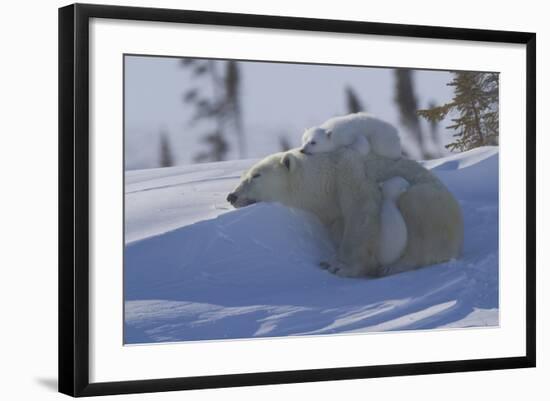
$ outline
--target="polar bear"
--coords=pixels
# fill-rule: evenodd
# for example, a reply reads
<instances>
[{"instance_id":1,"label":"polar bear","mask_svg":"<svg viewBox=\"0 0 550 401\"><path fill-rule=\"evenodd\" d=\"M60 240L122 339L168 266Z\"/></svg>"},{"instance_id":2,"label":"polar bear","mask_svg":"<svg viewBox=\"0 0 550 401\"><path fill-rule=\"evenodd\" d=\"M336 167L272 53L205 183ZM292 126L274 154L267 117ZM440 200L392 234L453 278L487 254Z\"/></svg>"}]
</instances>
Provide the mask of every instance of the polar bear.
<instances>
[{"instance_id":1,"label":"polar bear","mask_svg":"<svg viewBox=\"0 0 550 401\"><path fill-rule=\"evenodd\" d=\"M381 266L389 266L398 260L403 253L407 243L407 227L402 215L398 208L397 203L399 198L406 190L409 186L409 183L401 177L394 177L380 184L383 199L382 201L380 219L380 242L379 261Z\"/></svg>"},{"instance_id":2,"label":"polar bear","mask_svg":"<svg viewBox=\"0 0 550 401\"><path fill-rule=\"evenodd\" d=\"M313 127L305 130L302 139L302 145L301 152L307 154L313 154L330 152L343 147L352 147L363 155L368 154L371 150L381 156L396 159L401 156L401 144L397 129L389 123L364 112L360 112L332 118L328 120L318 127Z\"/></svg>"},{"instance_id":3,"label":"polar bear","mask_svg":"<svg viewBox=\"0 0 550 401\"><path fill-rule=\"evenodd\" d=\"M447 261L459 257L462 247L464 230L461 210L456 200L436 176L415 161L404 159L394 160L371 153L365 156L352 149L344 148L333 152L307 155L296 149L271 155L260 161L244 173L239 184L226 198L237 209L260 201L280 203L290 207L306 210L316 215L329 231L337 249L337 254L326 264L331 272L347 277L386 275ZM381 193L378 183L396 176L403 177L411 185L398 201L398 206L408 229L408 239L405 251L398 261L390 266L383 266L379 260Z\"/></svg>"}]
</instances>

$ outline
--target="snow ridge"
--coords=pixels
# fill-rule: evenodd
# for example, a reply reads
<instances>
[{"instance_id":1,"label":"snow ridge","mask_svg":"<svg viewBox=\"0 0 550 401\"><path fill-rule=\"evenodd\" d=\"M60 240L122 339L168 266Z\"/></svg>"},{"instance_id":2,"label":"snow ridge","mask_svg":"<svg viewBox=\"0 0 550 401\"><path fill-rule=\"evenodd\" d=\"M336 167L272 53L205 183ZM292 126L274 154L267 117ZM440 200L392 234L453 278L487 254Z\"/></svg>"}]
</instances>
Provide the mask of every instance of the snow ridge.
<instances>
[{"instance_id":1,"label":"snow ridge","mask_svg":"<svg viewBox=\"0 0 550 401\"><path fill-rule=\"evenodd\" d=\"M125 200L126 213L125 284L125 340L126 344L302 335L491 326L498 325L498 147L486 147L423 163L438 175L460 202L465 218L465 246L463 258L382 279L353 279L337 277L318 267L318 261L327 258L333 250L324 227L310 214L275 204L262 203L233 211L225 201L225 196L237 183L242 172L256 161L252 160L213 163L161 169L131 171L126 173Z\"/></svg>"}]
</instances>

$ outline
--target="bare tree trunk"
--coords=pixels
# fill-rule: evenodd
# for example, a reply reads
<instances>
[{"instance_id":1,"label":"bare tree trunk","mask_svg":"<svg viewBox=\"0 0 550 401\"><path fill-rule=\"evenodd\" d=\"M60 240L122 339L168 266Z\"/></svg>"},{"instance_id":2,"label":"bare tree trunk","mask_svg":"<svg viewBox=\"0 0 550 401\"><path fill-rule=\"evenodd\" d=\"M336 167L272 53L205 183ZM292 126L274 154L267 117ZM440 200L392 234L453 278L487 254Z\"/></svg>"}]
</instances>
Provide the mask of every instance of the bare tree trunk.
<instances>
[{"instance_id":1,"label":"bare tree trunk","mask_svg":"<svg viewBox=\"0 0 550 401\"><path fill-rule=\"evenodd\" d=\"M242 159L246 157L246 145L242 122L242 113L240 101L240 77L239 66L236 61L228 61L226 65L225 83L226 103L229 108L233 123L237 141L239 156Z\"/></svg>"},{"instance_id":2,"label":"bare tree trunk","mask_svg":"<svg viewBox=\"0 0 550 401\"><path fill-rule=\"evenodd\" d=\"M218 144L224 143L223 132L223 122L222 117L218 112L214 116L216 126L212 140L213 146L213 157L214 161L220 161L224 159L224 155L222 149L224 148ZM217 71L216 64L214 60L208 60L208 64L211 75L212 81L213 93L214 99L221 99L223 94L222 94L220 89L222 80Z\"/></svg>"},{"instance_id":3,"label":"bare tree trunk","mask_svg":"<svg viewBox=\"0 0 550 401\"><path fill-rule=\"evenodd\" d=\"M175 165L174 160L172 154L171 148L168 137L167 133L162 132L160 136L160 167L170 167Z\"/></svg>"},{"instance_id":4,"label":"bare tree trunk","mask_svg":"<svg viewBox=\"0 0 550 401\"><path fill-rule=\"evenodd\" d=\"M418 105L414 90L413 80L411 70L405 69L396 69L395 72L396 80L395 101L399 107L402 124L408 129L418 146L422 158L429 157L423 135L419 119L417 113Z\"/></svg>"}]
</instances>

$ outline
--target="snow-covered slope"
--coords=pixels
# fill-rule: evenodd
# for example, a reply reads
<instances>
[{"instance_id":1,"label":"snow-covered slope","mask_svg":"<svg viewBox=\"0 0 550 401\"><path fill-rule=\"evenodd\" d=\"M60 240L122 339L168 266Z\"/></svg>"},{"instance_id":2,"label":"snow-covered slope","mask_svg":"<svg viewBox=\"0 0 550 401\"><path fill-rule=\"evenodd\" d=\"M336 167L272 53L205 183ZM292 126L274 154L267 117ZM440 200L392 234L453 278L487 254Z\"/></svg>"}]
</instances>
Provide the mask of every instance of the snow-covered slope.
<instances>
[{"instance_id":1,"label":"snow-covered slope","mask_svg":"<svg viewBox=\"0 0 550 401\"><path fill-rule=\"evenodd\" d=\"M241 173L255 161L249 160L127 172L126 177L125 326L125 343L137 343L376 331L484 326L498 325L498 148L486 147L426 163L445 183L458 199L463 209L466 227L464 256L458 260L380 279L352 279L336 277L317 266L332 250L324 229L314 216L276 204L258 204L234 211L226 202L225 197L238 181Z\"/></svg>"}]
</instances>

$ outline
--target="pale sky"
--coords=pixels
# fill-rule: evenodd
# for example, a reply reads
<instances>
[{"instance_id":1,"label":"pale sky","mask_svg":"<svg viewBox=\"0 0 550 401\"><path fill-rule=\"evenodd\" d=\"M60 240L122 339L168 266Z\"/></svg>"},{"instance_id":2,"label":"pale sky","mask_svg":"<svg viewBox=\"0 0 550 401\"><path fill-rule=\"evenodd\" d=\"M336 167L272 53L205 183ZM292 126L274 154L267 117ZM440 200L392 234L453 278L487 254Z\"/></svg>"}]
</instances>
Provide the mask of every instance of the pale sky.
<instances>
[{"instance_id":1,"label":"pale sky","mask_svg":"<svg viewBox=\"0 0 550 401\"><path fill-rule=\"evenodd\" d=\"M345 87L349 85L354 89L368 111L400 127L398 110L394 102L394 78L392 69L384 68L354 67L258 62L240 62L243 117L249 158L259 158L279 150L279 136L285 136L293 146L298 146L304 129L320 124L330 117L346 113ZM158 163L160 131L168 134L177 164L191 164L195 154L206 147L199 140L206 130L204 125L188 126L191 110L182 100L184 92L197 84L188 70L182 67L178 58L125 56L125 122L126 166L131 169L156 167ZM452 100L452 88L446 85L453 78L448 71L414 71L416 93L420 108L427 107L432 100L439 104ZM451 133L443 128L449 122L444 120L440 127L444 143L448 142ZM237 159L235 139L230 137L234 151L230 152L229 159Z\"/></svg>"}]
</instances>

